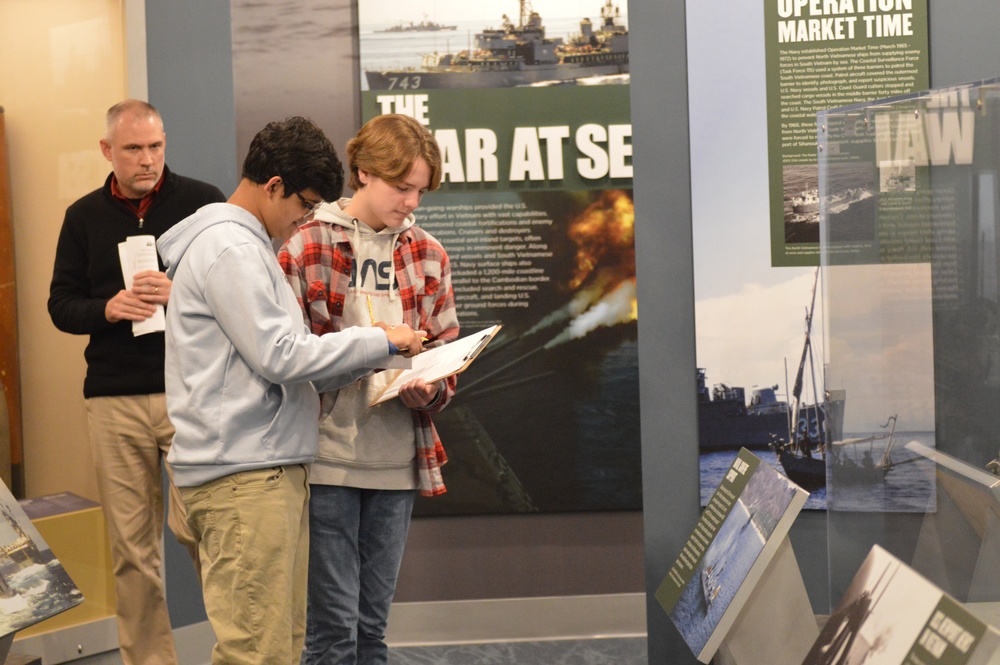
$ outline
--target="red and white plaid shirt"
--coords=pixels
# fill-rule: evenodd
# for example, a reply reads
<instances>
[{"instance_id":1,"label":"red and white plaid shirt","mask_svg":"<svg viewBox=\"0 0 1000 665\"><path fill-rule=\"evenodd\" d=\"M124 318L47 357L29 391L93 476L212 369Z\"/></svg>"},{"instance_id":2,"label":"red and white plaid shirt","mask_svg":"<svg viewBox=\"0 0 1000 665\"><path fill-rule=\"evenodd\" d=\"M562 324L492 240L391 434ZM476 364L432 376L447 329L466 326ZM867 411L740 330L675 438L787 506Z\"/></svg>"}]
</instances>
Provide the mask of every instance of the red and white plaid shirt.
<instances>
[{"instance_id":1,"label":"red and white plaid shirt","mask_svg":"<svg viewBox=\"0 0 1000 665\"><path fill-rule=\"evenodd\" d=\"M280 251L278 258L303 311L305 323L315 335L340 331L343 327L342 316L351 278L351 266L354 253L349 235L344 228L321 220L313 220L301 226ZM415 330L426 330L429 341L425 347L438 346L458 338L459 328L451 279L450 261L443 247L427 232L414 226L399 233L393 253L393 263L403 310L403 321ZM420 492L427 497L446 492L439 468L448 460L430 415L440 411L454 396L457 378L453 376L446 380L446 388L427 410L413 410Z\"/></svg>"}]
</instances>

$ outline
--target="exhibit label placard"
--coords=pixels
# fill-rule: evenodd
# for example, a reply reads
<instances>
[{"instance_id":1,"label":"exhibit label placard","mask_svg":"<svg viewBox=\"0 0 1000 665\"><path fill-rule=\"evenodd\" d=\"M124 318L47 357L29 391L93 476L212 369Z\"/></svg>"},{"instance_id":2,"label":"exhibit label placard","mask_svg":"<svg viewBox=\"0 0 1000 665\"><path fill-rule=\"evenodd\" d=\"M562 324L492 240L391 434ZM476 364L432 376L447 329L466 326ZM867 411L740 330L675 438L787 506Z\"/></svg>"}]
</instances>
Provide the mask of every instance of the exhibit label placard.
<instances>
[{"instance_id":1,"label":"exhibit label placard","mask_svg":"<svg viewBox=\"0 0 1000 665\"><path fill-rule=\"evenodd\" d=\"M817 111L919 91L929 87L928 16L926 0L765 0L765 31L771 255L772 266L814 266L819 264L819 190L817 164Z\"/></svg>"},{"instance_id":2,"label":"exhibit label placard","mask_svg":"<svg viewBox=\"0 0 1000 665\"><path fill-rule=\"evenodd\" d=\"M724 640L786 536L791 525L805 503L808 493L744 447L736 456L674 564L656 591L655 596L700 662L708 663Z\"/></svg>"}]
</instances>

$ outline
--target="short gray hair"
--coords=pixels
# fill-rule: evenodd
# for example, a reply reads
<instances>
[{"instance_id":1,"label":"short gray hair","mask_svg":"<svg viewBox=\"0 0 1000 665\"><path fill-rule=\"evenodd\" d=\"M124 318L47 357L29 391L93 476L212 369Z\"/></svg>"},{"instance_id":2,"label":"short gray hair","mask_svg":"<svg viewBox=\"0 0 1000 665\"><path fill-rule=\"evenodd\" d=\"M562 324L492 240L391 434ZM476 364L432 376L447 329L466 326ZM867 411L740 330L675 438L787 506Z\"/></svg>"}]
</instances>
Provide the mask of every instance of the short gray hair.
<instances>
[{"instance_id":1,"label":"short gray hair","mask_svg":"<svg viewBox=\"0 0 1000 665\"><path fill-rule=\"evenodd\" d=\"M116 104L109 108L106 114L106 138L110 139L114 127L119 118L126 113L131 112L141 118L154 117L162 121L158 110L148 102L136 99L126 99Z\"/></svg>"}]
</instances>

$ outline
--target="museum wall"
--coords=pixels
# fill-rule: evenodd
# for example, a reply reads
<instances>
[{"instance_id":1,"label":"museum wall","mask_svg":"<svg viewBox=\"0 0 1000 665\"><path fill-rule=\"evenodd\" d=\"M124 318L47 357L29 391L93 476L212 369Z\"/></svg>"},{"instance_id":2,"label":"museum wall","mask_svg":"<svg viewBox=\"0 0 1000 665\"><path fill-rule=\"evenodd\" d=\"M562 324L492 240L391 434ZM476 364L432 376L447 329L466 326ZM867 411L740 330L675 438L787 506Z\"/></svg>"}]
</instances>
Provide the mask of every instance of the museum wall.
<instances>
[{"instance_id":1,"label":"museum wall","mask_svg":"<svg viewBox=\"0 0 1000 665\"><path fill-rule=\"evenodd\" d=\"M97 494L88 444L82 389L85 367L82 354L87 339L61 333L51 324L46 305L56 243L65 208L80 196L100 185L110 169L99 150L106 108L126 94L122 0L54 0L43 5L31 0L3 0L0 4L0 103L5 109L12 192L21 379L25 485L32 497L69 490L96 501Z\"/></svg>"},{"instance_id":2,"label":"museum wall","mask_svg":"<svg viewBox=\"0 0 1000 665\"><path fill-rule=\"evenodd\" d=\"M400 602L635 592L642 591L641 513L567 513L551 514L424 518L414 519L396 597ZM179 172L186 173L201 167L199 176L217 182L224 191L236 183L227 181L236 162L232 123L232 72L229 53L228 1L222 0L194 3L147 3L146 10L149 100L168 118L173 133L183 135L182 143L170 138L167 161ZM207 174L206 158L216 176ZM214 147L207 155L205 144Z\"/></svg>"},{"instance_id":3,"label":"museum wall","mask_svg":"<svg viewBox=\"0 0 1000 665\"><path fill-rule=\"evenodd\" d=\"M175 171L207 180L229 192L238 180L235 132L232 120L232 67L229 57L229 4L227 0L151 2L144 7L147 35L136 34L136 3L131 0L53 0L42 5L31 0L0 0L0 105L4 106L11 163L20 347L26 495L33 497L66 491L97 500L82 395L85 338L57 332L48 317L46 303L56 241L65 207L102 183L110 168L97 149L107 107L148 84L148 99L162 110L167 134L167 162ZM642 592L642 514L607 512L415 519L397 594L399 602L512 597ZM171 609L175 627L203 620L204 616L181 548L168 537L167 573L171 588ZM146 42L147 50L137 54L134 44Z\"/></svg>"}]
</instances>

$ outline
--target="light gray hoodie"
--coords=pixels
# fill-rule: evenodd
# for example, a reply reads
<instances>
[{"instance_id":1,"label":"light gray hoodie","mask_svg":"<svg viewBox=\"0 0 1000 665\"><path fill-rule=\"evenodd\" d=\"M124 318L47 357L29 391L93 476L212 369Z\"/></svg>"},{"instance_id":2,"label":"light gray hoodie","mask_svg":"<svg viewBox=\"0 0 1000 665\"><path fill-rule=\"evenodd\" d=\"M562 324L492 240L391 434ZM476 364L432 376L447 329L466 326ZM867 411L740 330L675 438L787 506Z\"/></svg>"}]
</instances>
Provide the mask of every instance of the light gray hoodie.
<instances>
[{"instance_id":1,"label":"light gray hoodie","mask_svg":"<svg viewBox=\"0 0 1000 665\"><path fill-rule=\"evenodd\" d=\"M387 335L379 328L360 327L320 336L312 335L304 326L299 305L280 268L263 224L245 209L226 203L206 205L162 235L156 244L173 282L166 319L166 353L165 376L168 412L176 432L168 457L177 486L196 486L236 472L312 461L317 451L318 390L327 391L349 384L389 358Z\"/></svg>"}]
</instances>

